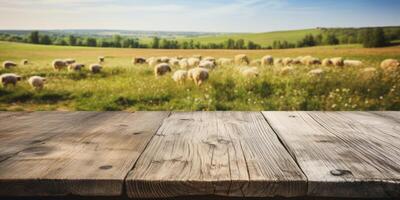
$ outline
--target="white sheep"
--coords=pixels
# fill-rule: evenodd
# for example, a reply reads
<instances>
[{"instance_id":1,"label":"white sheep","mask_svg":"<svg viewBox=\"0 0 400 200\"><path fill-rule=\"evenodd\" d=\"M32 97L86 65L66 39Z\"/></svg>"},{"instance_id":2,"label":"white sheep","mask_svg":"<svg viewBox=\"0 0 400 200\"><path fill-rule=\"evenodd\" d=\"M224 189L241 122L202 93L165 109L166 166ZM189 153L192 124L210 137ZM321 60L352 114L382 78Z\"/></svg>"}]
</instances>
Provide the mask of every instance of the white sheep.
<instances>
[{"instance_id":1,"label":"white sheep","mask_svg":"<svg viewBox=\"0 0 400 200\"><path fill-rule=\"evenodd\" d=\"M171 68L170 68L169 64L165 63L161 63L157 65L156 65L154 69L155 75L156 77L165 75L166 73L171 72Z\"/></svg>"},{"instance_id":2,"label":"white sheep","mask_svg":"<svg viewBox=\"0 0 400 200\"><path fill-rule=\"evenodd\" d=\"M32 88L33 86L33 88L38 90L43 89L44 85L46 81L46 78L45 78L38 76L33 76L28 79L28 83L29 83Z\"/></svg>"},{"instance_id":3,"label":"white sheep","mask_svg":"<svg viewBox=\"0 0 400 200\"><path fill-rule=\"evenodd\" d=\"M271 55L267 55L261 58L261 65L264 66L273 65L274 63L274 59Z\"/></svg>"},{"instance_id":4,"label":"white sheep","mask_svg":"<svg viewBox=\"0 0 400 200\"><path fill-rule=\"evenodd\" d=\"M205 57L201 60L204 61L208 61L216 63L216 59L214 57L208 56L206 57Z\"/></svg>"},{"instance_id":5,"label":"white sheep","mask_svg":"<svg viewBox=\"0 0 400 200\"><path fill-rule=\"evenodd\" d=\"M20 81L21 81L22 77L13 73L8 73L0 75L0 80L3 86L5 87L9 85L9 84L13 84L11 85L16 86L17 82Z\"/></svg>"},{"instance_id":6,"label":"white sheep","mask_svg":"<svg viewBox=\"0 0 400 200\"><path fill-rule=\"evenodd\" d=\"M142 64L146 63L146 59L142 57L134 57L132 60L132 64L136 65L137 64Z\"/></svg>"},{"instance_id":7,"label":"white sheep","mask_svg":"<svg viewBox=\"0 0 400 200\"><path fill-rule=\"evenodd\" d=\"M241 74L247 78L254 78L259 76L259 71L257 67L244 67L240 69Z\"/></svg>"},{"instance_id":8,"label":"white sheep","mask_svg":"<svg viewBox=\"0 0 400 200\"><path fill-rule=\"evenodd\" d=\"M68 59L64 59L64 62L68 65L70 65L76 62L75 59L69 58Z\"/></svg>"},{"instance_id":9,"label":"white sheep","mask_svg":"<svg viewBox=\"0 0 400 200\"><path fill-rule=\"evenodd\" d=\"M261 66L262 64L262 63L261 59L254 59L256 60L252 60L250 63L250 66Z\"/></svg>"},{"instance_id":10,"label":"white sheep","mask_svg":"<svg viewBox=\"0 0 400 200\"><path fill-rule=\"evenodd\" d=\"M161 59L160 58L152 57L150 58L149 58L146 60L150 67L152 67L156 66L156 65L161 63Z\"/></svg>"},{"instance_id":11,"label":"white sheep","mask_svg":"<svg viewBox=\"0 0 400 200\"><path fill-rule=\"evenodd\" d=\"M194 55L191 57L196 58L200 60L202 59L202 56L200 55Z\"/></svg>"},{"instance_id":12,"label":"white sheep","mask_svg":"<svg viewBox=\"0 0 400 200\"><path fill-rule=\"evenodd\" d=\"M160 56L159 61L163 63L168 63L170 59L171 58L169 58L165 56L161 57Z\"/></svg>"},{"instance_id":13,"label":"white sheep","mask_svg":"<svg viewBox=\"0 0 400 200\"><path fill-rule=\"evenodd\" d=\"M335 57L337 58L333 58L329 59L331 60L333 66L339 67L343 67L344 65L344 59L340 57Z\"/></svg>"},{"instance_id":14,"label":"white sheep","mask_svg":"<svg viewBox=\"0 0 400 200\"><path fill-rule=\"evenodd\" d=\"M181 84L188 78L188 72L185 70L179 70L175 72L172 77L173 80L178 83Z\"/></svg>"},{"instance_id":15,"label":"white sheep","mask_svg":"<svg viewBox=\"0 0 400 200\"><path fill-rule=\"evenodd\" d=\"M189 67L188 59L184 58L179 61L179 65L181 69L188 69Z\"/></svg>"},{"instance_id":16,"label":"white sheep","mask_svg":"<svg viewBox=\"0 0 400 200\"><path fill-rule=\"evenodd\" d=\"M62 69L67 67L67 65L64 61L60 59L57 59L53 61L52 64L53 68L58 71L60 71Z\"/></svg>"},{"instance_id":17,"label":"white sheep","mask_svg":"<svg viewBox=\"0 0 400 200\"><path fill-rule=\"evenodd\" d=\"M218 65L224 66L228 66L233 64L233 60L229 58L219 58L217 61Z\"/></svg>"},{"instance_id":18,"label":"white sheep","mask_svg":"<svg viewBox=\"0 0 400 200\"><path fill-rule=\"evenodd\" d=\"M321 64L321 61L317 58L310 56L305 56L304 58L303 56L301 60L302 64L309 66L312 65L317 65Z\"/></svg>"},{"instance_id":19,"label":"white sheep","mask_svg":"<svg viewBox=\"0 0 400 200\"><path fill-rule=\"evenodd\" d=\"M100 73L102 69L102 66L98 64L92 64L89 66L89 70L93 73Z\"/></svg>"},{"instance_id":20,"label":"white sheep","mask_svg":"<svg viewBox=\"0 0 400 200\"><path fill-rule=\"evenodd\" d=\"M365 80L369 80L373 78L373 76L374 78L377 72L377 69L373 67L368 67L366 68L365 68L361 70L361 74L360 74L362 79Z\"/></svg>"},{"instance_id":21,"label":"white sheep","mask_svg":"<svg viewBox=\"0 0 400 200\"><path fill-rule=\"evenodd\" d=\"M328 67L333 65L332 61L328 58L324 58L326 59L323 59L321 63L323 65L321 66Z\"/></svg>"},{"instance_id":22,"label":"white sheep","mask_svg":"<svg viewBox=\"0 0 400 200\"><path fill-rule=\"evenodd\" d=\"M283 65L283 59L279 58L275 58L277 59L274 59L274 66L279 66Z\"/></svg>"},{"instance_id":23,"label":"white sheep","mask_svg":"<svg viewBox=\"0 0 400 200\"><path fill-rule=\"evenodd\" d=\"M294 68L290 66L286 66L282 68L279 73L280 73L280 75L284 76L290 74L293 70L294 72Z\"/></svg>"},{"instance_id":24,"label":"white sheep","mask_svg":"<svg viewBox=\"0 0 400 200\"><path fill-rule=\"evenodd\" d=\"M213 69L216 67L215 63L211 61L207 60L202 60L199 64L199 66L200 68Z\"/></svg>"},{"instance_id":25,"label":"white sheep","mask_svg":"<svg viewBox=\"0 0 400 200\"><path fill-rule=\"evenodd\" d=\"M383 70L388 73L394 72L399 70L400 66L400 62L398 60L394 59L387 59L383 61L382 61L381 65L380 65Z\"/></svg>"},{"instance_id":26,"label":"white sheep","mask_svg":"<svg viewBox=\"0 0 400 200\"><path fill-rule=\"evenodd\" d=\"M13 67L16 67L17 65L15 62L11 61L5 61L3 62L3 66L5 69L9 69Z\"/></svg>"},{"instance_id":27,"label":"white sheep","mask_svg":"<svg viewBox=\"0 0 400 200\"><path fill-rule=\"evenodd\" d=\"M68 67L68 71L73 72L82 71L80 70L86 66L84 64L74 63L72 65L71 63Z\"/></svg>"},{"instance_id":28,"label":"white sheep","mask_svg":"<svg viewBox=\"0 0 400 200\"><path fill-rule=\"evenodd\" d=\"M240 55L236 55L234 58L235 64L240 65L247 65L251 62L250 61L247 55L243 54L238 54Z\"/></svg>"},{"instance_id":29,"label":"white sheep","mask_svg":"<svg viewBox=\"0 0 400 200\"><path fill-rule=\"evenodd\" d=\"M170 58L169 63L171 66L179 66L179 64L180 60L176 58Z\"/></svg>"},{"instance_id":30,"label":"white sheep","mask_svg":"<svg viewBox=\"0 0 400 200\"><path fill-rule=\"evenodd\" d=\"M300 56L295 58L292 60L292 65L300 65L301 63L301 61L302 57Z\"/></svg>"},{"instance_id":31,"label":"white sheep","mask_svg":"<svg viewBox=\"0 0 400 200\"><path fill-rule=\"evenodd\" d=\"M324 70L319 68L318 69L314 69L308 72L308 75L311 76L318 77L323 75L324 74Z\"/></svg>"},{"instance_id":32,"label":"white sheep","mask_svg":"<svg viewBox=\"0 0 400 200\"><path fill-rule=\"evenodd\" d=\"M188 74L188 78L194 81L194 83L198 86L199 86L206 81L209 77L209 71L207 69L203 68L194 68L190 70L189 70Z\"/></svg>"},{"instance_id":33,"label":"white sheep","mask_svg":"<svg viewBox=\"0 0 400 200\"><path fill-rule=\"evenodd\" d=\"M200 63L200 59L199 58L191 57L192 58L188 58L187 62L188 61L189 68L190 67L197 67Z\"/></svg>"},{"instance_id":34,"label":"white sheep","mask_svg":"<svg viewBox=\"0 0 400 200\"><path fill-rule=\"evenodd\" d=\"M293 59L289 57L284 58L282 60L282 64L285 66L287 66L293 63Z\"/></svg>"},{"instance_id":35,"label":"white sheep","mask_svg":"<svg viewBox=\"0 0 400 200\"><path fill-rule=\"evenodd\" d=\"M359 67L363 66L363 62L358 60L344 60L344 65L347 66L355 67Z\"/></svg>"}]
</instances>

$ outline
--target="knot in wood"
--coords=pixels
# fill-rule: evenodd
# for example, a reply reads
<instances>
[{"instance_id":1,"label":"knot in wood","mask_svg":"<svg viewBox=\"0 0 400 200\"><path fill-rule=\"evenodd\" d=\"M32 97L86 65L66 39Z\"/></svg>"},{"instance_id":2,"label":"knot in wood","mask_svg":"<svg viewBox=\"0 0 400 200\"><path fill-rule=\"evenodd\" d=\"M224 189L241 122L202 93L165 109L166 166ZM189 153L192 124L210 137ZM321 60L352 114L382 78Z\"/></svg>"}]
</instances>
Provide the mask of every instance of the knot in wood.
<instances>
[{"instance_id":1,"label":"knot in wood","mask_svg":"<svg viewBox=\"0 0 400 200\"><path fill-rule=\"evenodd\" d=\"M330 171L331 175L336 176L341 176L349 174L352 174L352 172L348 170L336 169L334 170L332 170Z\"/></svg>"}]
</instances>

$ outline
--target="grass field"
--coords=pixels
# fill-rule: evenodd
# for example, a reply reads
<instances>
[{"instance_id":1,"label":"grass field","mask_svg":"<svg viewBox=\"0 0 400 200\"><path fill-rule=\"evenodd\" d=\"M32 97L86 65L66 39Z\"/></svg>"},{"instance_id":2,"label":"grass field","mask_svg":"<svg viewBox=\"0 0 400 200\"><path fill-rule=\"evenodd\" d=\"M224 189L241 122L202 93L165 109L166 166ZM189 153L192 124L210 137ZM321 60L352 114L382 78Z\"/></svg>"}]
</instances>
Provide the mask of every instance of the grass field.
<instances>
[{"instance_id":1,"label":"grass field","mask_svg":"<svg viewBox=\"0 0 400 200\"><path fill-rule=\"evenodd\" d=\"M304 38L305 35L309 34L318 35L321 31L317 29L303 29L305 30L282 31L262 33L256 33L234 34L230 34L214 36L210 36L188 37L189 38L184 37L178 38L178 41L185 41L194 40L195 42L199 42L203 44L212 43L219 43L224 42L230 38L235 40L242 39L246 41L252 41L264 47L271 46L274 41L287 41L291 43L295 43Z\"/></svg>"},{"instance_id":2,"label":"grass field","mask_svg":"<svg viewBox=\"0 0 400 200\"><path fill-rule=\"evenodd\" d=\"M93 48L77 47L46 46L0 42L0 61L11 60L19 63L23 59L29 59L31 64L10 70L0 69L0 74L7 73L16 73L23 76L23 80L15 87L4 88L0 86L0 110L125 110L129 111L144 110L182 110L186 111L197 110L400 110L400 77L398 73L386 75L378 68L379 64L383 59L390 58L400 59L400 46L377 49L364 49L357 45L348 46L322 47L280 50L169 50ZM321 66L295 66L295 70L292 74L285 76L279 75L280 67L259 67L261 73L258 78L250 79L241 76L236 66L219 67L210 73L210 79L200 87L196 87L191 81L179 86L172 80L170 75L159 78L154 78L153 69L145 65L131 65L132 56L191 56L195 54L218 57L232 57L243 52L253 59L268 55L276 57L294 57L308 55L316 56L320 58L341 56L345 58L362 60L366 67L376 67L379 71L372 79L362 79L360 75L361 68L350 67L342 68L321 67L327 72L320 78L307 76L307 72ZM51 60L58 58L75 58L78 62L88 64L95 63L98 56L105 56L104 71L100 74L94 75L85 70L79 73L70 73L66 71L56 72L51 68ZM33 75L39 75L48 78L48 83L43 91L36 91L29 86L26 80Z\"/></svg>"}]
</instances>

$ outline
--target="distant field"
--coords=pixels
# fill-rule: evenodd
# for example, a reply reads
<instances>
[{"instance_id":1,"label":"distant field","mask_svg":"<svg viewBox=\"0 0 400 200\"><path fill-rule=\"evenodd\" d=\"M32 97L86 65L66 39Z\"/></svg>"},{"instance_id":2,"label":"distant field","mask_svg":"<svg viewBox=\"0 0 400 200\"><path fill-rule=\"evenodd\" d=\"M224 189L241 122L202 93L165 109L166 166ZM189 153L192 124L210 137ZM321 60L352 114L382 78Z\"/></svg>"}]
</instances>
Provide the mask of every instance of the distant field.
<instances>
[{"instance_id":1,"label":"distant field","mask_svg":"<svg viewBox=\"0 0 400 200\"><path fill-rule=\"evenodd\" d=\"M277 40L283 41L285 40L292 43L295 43L305 37L305 35L310 34L316 35L320 33L320 30L314 29L307 29L305 30L283 31L263 33L259 33L237 34L232 34L213 36L204 36L184 38L178 38L178 41L190 40L192 39L197 42L198 41L202 43L220 43L225 41L230 38L235 40L239 39L243 39L246 41L252 41L263 46L268 46L273 44L273 41L279 41Z\"/></svg>"},{"instance_id":2,"label":"distant field","mask_svg":"<svg viewBox=\"0 0 400 200\"><path fill-rule=\"evenodd\" d=\"M16 73L22 75L24 80L18 84L16 88L4 88L0 86L0 110L125 110L129 111L142 110L299 110L400 110L400 80L398 74L392 74L389 78L383 75L378 66L383 59L390 58L400 59L400 46L377 49L364 49L358 45L279 50L173 50L127 49L72 47L34 45L0 42L0 61L11 60L19 63L21 59L29 59L31 64L10 70L0 69L0 74L7 73ZM271 55L275 57L293 57L311 55L321 58L341 56L348 59L358 59L363 61L366 67L375 67L379 70L375 77L369 80L360 79L361 68L348 67L343 69L337 68L321 67L327 72L322 78L308 77L307 72L321 66L294 66L295 70L292 74L285 76L278 75L281 67L260 67L260 76L255 79L248 79L240 75L237 66L231 66L219 67L210 73L210 79L198 89L192 82L187 82L183 85L178 85L171 79L171 75L159 78L154 78L153 69L145 65L131 65L132 56L191 56L195 54L218 57L231 57L241 53L246 53L252 60L267 55ZM80 73L56 72L51 68L51 60L58 58L74 58L79 62L87 64L95 63L98 56L106 56L105 68L103 73L94 76L86 70ZM32 74L47 77L49 81L44 90L36 91L30 88L26 81ZM174 66L173 71L179 68Z\"/></svg>"}]
</instances>

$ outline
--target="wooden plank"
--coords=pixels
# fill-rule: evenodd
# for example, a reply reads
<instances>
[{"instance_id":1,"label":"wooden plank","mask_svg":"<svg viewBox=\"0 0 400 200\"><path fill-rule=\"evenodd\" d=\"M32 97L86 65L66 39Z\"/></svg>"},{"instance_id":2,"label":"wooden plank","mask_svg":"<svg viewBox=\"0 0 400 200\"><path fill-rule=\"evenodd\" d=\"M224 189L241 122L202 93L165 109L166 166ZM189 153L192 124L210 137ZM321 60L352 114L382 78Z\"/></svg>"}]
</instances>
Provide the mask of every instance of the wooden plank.
<instances>
[{"instance_id":1,"label":"wooden plank","mask_svg":"<svg viewBox=\"0 0 400 200\"><path fill-rule=\"evenodd\" d=\"M372 198L400 197L400 134L399 123L370 113L356 112L263 112L264 115L296 160L308 179L308 195L321 197Z\"/></svg>"},{"instance_id":2,"label":"wooden plank","mask_svg":"<svg viewBox=\"0 0 400 200\"><path fill-rule=\"evenodd\" d=\"M38 142L34 142L14 155L0 162L0 196L47 196L64 195L101 196L114 196L122 194L124 179L143 150L163 121L170 114L166 112L142 112L134 113L120 112L80 113L35 113L31 116L19 118L9 121L10 125L1 129L0 134L8 138L13 136L21 137L24 144L34 138L25 139L24 134L34 136L53 135ZM7 139L6 143L14 143L18 140ZM7 124L2 120L2 124ZM0 141L3 142L4 137Z\"/></svg>"},{"instance_id":3,"label":"wooden plank","mask_svg":"<svg viewBox=\"0 0 400 200\"><path fill-rule=\"evenodd\" d=\"M133 170L127 176L126 183L128 196L135 198L156 198L201 195L213 195L243 197L262 197L283 196L288 197L305 195L306 189L306 179L296 164L279 141L277 137L260 112L195 112L193 113L174 113L166 120L141 156Z\"/></svg>"},{"instance_id":4,"label":"wooden plank","mask_svg":"<svg viewBox=\"0 0 400 200\"><path fill-rule=\"evenodd\" d=\"M400 112L396 111L373 111L375 112L370 112L372 113L379 116L383 117L388 118L397 122L400 123Z\"/></svg>"}]
</instances>

